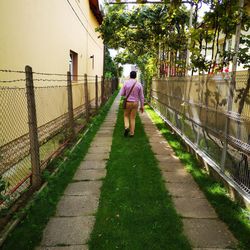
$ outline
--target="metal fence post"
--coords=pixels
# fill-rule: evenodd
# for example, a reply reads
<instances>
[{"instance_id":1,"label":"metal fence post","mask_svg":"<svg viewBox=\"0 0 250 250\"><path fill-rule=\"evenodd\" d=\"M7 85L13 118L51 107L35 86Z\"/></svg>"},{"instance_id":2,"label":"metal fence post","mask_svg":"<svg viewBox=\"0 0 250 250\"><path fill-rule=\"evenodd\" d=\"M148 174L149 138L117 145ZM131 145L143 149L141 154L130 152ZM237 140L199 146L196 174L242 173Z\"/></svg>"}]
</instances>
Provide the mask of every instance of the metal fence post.
<instances>
[{"instance_id":1,"label":"metal fence post","mask_svg":"<svg viewBox=\"0 0 250 250\"><path fill-rule=\"evenodd\" d=\"M89 112L90 114L89 109L89 100L88 89L88 85L87 74L84 74L84 86L85 98L85 102L86 118L87 123L89 120Z\"/></svg>"},{"instance_id":2,"label":"metal fence post","mask_svg":"<svg viewBox=\"0 0 250 250\"><path fill-rule=\"evenodd\" d=\"M72 90L71 73L69 72L67 72L67 86L68 102L68 111L69 123L70 135L73 139L75 136L74 123L73 106L73 97Z\"/></svg>"},{"instance_id":3,"label":"metal fence post","mask_svg":"<svg viewBox=\"0 0 250 250\"><path fill-rule=\"evenodd\" d=\"M105 104L104 103L104 78L102 75L101 86L101 105Z\"/></svg>"},{"instance_id":4,"label":"metal fence post","mask_svg":"<svg viewBox=\"0 0 250 250\"><path fill-rule=\"evenodd\" d=\"M97 112L98 109L98 77L96 74L95 79L95 106Z\"/></svg>"},{"instance_id":5,"label":"metal fence post","mask_svg":"<svg viewBox=\"0 0 250 250\"><path fill-rule=\"evenodd\" d=\"M33 79L33 74L32 69L29 65L25 67L26 79L27 103L28 113L29 134L30 142L30 144L31 164L32 170L32 177L31 181L32 187L33 189L37 189L41 184L40 162L39 147L38 133L37 124L36 108L35 97Z\"/></svg>"}]
</instances>

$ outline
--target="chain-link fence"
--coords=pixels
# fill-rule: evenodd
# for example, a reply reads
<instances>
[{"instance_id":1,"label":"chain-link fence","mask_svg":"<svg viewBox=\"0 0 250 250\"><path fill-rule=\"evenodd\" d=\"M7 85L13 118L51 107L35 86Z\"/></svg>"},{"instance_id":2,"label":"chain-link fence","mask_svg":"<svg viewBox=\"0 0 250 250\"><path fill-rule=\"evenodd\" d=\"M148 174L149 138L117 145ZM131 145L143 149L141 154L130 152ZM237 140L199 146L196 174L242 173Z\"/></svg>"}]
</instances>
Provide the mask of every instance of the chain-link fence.
<instances>
[{"instance_id":1,"label":"chain-link fence","mask_svg":"<svg viewBox=\"0 0 250 250\"><path fill-rule=\"evenodd\" d=\"M231 109L229 111L229 86L231 79L229 74L222 74L187 77L172 77L165 79L154 79L152 83L151 96L151 104L185 139L188 139L195 149L199 149L215 162L219 168L218 170L229 177L243 190L250 196L250 102L249 89L250 85L248 71L244 71L236 73L236 86L233 97Z\"/></svg>"},{"instance_id":2,"label":"chain-link fence","mask_svg":"<svg viewBox=\"0 0 250 250\"><path fill-rule=\"evenodd\" d=\"M65 74L56 74L32 72L31 67L26 67L24 71L0 70L0 176L0 210L7 207L25 191L31 187L35 188L40 184L42 171L46 168L51 159L57 155L66 147L68 142L85 126L89 119L109 98L118 86L118 79L112 79L108 80L98 76L93 76L81 75L73 76L69 73Z\"/></svg>"}]
</instances>

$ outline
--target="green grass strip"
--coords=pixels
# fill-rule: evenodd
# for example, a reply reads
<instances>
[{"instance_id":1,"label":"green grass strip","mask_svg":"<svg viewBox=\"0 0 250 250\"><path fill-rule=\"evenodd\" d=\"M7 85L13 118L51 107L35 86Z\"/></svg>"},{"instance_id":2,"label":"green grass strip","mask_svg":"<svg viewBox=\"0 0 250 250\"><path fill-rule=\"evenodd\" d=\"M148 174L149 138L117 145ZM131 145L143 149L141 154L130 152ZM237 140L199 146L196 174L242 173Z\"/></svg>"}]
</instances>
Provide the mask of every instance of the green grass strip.
<instances>
[{"instance_id":1,"label":"green grass strip","mask_svg":"<svg viewBox=\"0 0 250 250\"><path fill-rule=\"evenodd\" d=\"M150 249L158 250L169 249L191 249L189 242L183 234L183 226L180 218L177 214L174 208L169 194L166 190L158 165L157 161L152 151L140 120L137 115L136 123L135 138L126 138L122 135L124 130L123 123L123 115L121 110L119 110L117 123L114 131L111 154L107 166L107 174L102 186L99 207L96 216L96 221L89 243L89 250L99 250L124 249L137 250Z\"/></svg>"},{"instance_id":2,"label":"green grass strip","mask_svg":"<svg viewBox=\"0 0 250 250\"><path fill-rule=\"evenodd\" d=\"M240 205L230 199L228 193L224 187L207 174L205 170L201 168L199 164L194 155L188 153L180 137L170 131L164 121L151 109L147 107L147 111L159 129L175 152L176 154L185 165L187 170L190 172L197 183L206 196L209 201L215 209L220 219L224 221L228 226L231 231L239 242L239 249L249 249L250 245L250 221L248 211L243 209Z\"/></svg>"},{"instance_id":3,"label":"green grass strip","mask_svg":"<svg viewBox=\"0 0 250 250\"><path fill-rule=\"evenodd\" d=\"M65 189L73 177L76 170L86 154L91 142L103 121L107 114L117 94L117 91L100 111L98 115L92 119L91 123L92 125L84 137L82 135L82 140L75 148L72 153L66 152L64 156L67 155L67 159L62 165L60 159L53 163L60 167L58 173L52 177L48 177L48 184L39 194L35 195L31 205L27 211L27 215L24 219L8 237L2 247L5 250L12 250L16 249L21 250L30 250L35 248L40 242L42 238L42 233L50 218L50 217L54 215L56 210L56 206Z\"/></svg>"}]
</instances>

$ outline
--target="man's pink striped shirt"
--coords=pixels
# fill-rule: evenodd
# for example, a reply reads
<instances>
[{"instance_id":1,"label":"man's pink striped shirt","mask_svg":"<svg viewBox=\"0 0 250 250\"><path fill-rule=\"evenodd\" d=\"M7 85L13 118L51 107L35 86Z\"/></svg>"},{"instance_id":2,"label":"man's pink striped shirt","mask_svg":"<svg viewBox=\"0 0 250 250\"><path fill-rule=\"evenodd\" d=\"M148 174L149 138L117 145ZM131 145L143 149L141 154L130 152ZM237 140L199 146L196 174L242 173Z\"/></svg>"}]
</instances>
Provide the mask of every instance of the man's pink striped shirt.
<instances>
[{"instance_id":1,"label":"man's pink striped shirt","mask_svg":"<svg viewBox=\"0 0 250 250\"><path fill-rule=\"evenodd\" d=\"M135 79L128 79L124 84L120 92L120 95L123 96L127 96L135 82L136 81L136 83L134 87L127 100L128 101L135 102L139 102L139 100L142 108L144 105L144 98L143 89L141 83L137 82Z\"/></svg>"}]
</instances>

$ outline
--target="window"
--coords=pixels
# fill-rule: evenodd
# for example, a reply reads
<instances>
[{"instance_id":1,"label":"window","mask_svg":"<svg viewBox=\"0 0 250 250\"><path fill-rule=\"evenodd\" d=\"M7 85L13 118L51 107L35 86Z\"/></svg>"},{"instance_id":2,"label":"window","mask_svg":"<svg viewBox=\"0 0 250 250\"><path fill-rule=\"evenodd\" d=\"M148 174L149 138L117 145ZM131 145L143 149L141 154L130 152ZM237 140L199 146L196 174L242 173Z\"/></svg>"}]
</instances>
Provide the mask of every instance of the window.
<instances>
[{"instance_id":1,"label":"window","mask_svg":"<svg viewBox=\"0 0 250 250\"><path fill-rule=\"evenodd\" d=\"M77 81L78 69L78 54L72 51L70 51L69 67L69 70L71 74L71 80L73 81Z\"/></svg>"}]
</instances>

